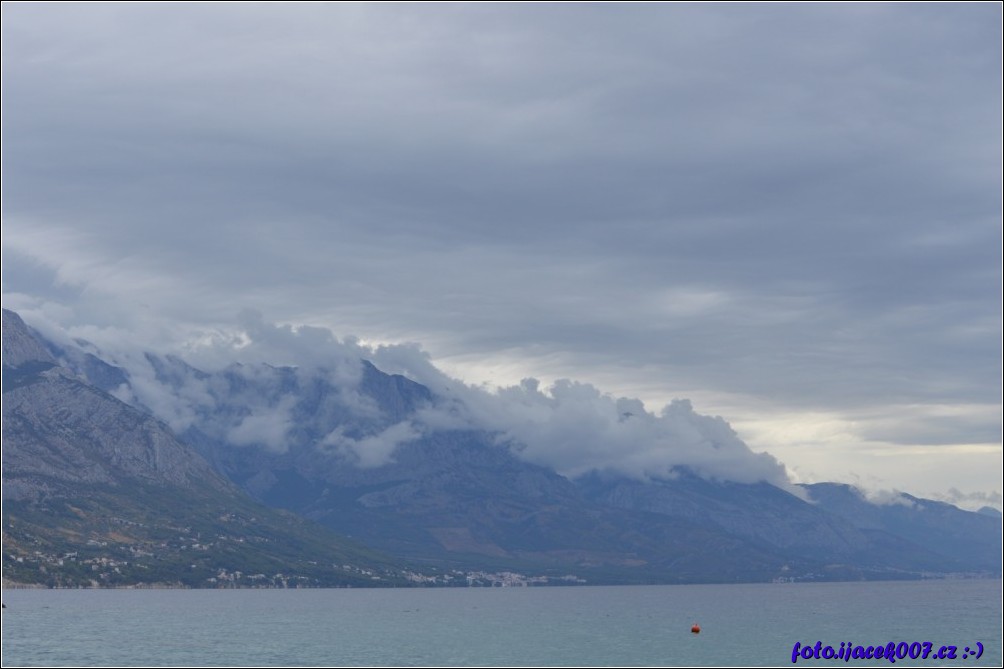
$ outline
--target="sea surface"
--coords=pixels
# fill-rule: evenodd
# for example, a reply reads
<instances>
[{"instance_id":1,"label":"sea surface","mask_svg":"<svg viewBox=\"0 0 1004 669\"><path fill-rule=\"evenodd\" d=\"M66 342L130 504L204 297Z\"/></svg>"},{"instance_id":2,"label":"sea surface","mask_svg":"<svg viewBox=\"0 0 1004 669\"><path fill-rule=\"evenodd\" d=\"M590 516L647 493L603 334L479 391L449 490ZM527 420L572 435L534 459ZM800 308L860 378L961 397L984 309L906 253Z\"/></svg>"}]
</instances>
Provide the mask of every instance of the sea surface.
<instances>
[{"instance_id":1,"label":"sea surface","mask_svg":"<svg viewBox=\"0 0 1004 669\"><path fill-rule=\"evenodd\" d=\"M943 646L956 646L956 659L898 660L895 666L1002 666L1002 585L1000 580L941 580L914 582L660 586L600 586L508 588L267 590L3 590L2 666L666 666L725 665L791 666L794 643L828 646L905 644L931 642L933 655ZM840 666L844 661L798 658L797 665ZM851 665L892 666L887 659L851 660ZM976 641L983 644L982 657L975 658ZM699 634L690 633L695 622L702 628Z\"/></svg>"}]
</instances>

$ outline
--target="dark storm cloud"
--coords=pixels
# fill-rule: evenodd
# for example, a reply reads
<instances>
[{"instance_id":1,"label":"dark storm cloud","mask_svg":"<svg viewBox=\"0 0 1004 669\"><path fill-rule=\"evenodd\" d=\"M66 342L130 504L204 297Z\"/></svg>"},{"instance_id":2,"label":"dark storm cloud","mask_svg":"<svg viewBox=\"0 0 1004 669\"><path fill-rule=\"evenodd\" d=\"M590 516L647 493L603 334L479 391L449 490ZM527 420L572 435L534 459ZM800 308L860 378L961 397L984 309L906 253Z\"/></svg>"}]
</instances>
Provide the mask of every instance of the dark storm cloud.
<instances>
[{"instance_id":1,"label":"dark storm cloud","mask_svg":"<svg viewBox=\"0 0 1004 669\"><path fill-rule=\"evenodd\" d=\"M1001 79L998 5L430 5L4 4L4 302L63 321L181 336L193 327L224 328L241 309L254 308L279 321L321 325L374 340L423 342L437 358L506 360L548 377L604 375L621 387L653 387L661 399L683 390L756 397L785 409L866 412L896 405L981 405L984 412L962 411L936 429L938 443L984 441L988 422L999 424ZM882 420L871 432L892 443L924 438Z\"/></svg>"}]
</instances>

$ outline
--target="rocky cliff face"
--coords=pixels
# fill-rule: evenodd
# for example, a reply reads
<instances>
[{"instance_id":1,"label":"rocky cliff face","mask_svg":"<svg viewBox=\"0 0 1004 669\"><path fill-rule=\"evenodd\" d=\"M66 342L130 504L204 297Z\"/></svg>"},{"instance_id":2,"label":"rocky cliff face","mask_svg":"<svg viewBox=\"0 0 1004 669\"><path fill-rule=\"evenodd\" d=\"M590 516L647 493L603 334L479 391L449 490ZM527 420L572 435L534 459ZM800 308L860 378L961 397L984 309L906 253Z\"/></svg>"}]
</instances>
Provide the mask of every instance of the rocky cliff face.
<instances>
[{"instance_id":1,"label":"rocky cliff face","mask_svg":"<svg viewBox=\"0 0 1004 669\"><path fill-rule=\"evenodd\" d=\"M3 310L3 425L4 499L36 499L42 496L64 493L81 485L105 484L115 486L126 480L142 481L151 485L199 486L223 490L229 486L202 457L176 439L162 423L88 384L60 365L17 315Z\"/></svg>"},{"instance_id":2,"label":"rocky cliff face","mask_svg":"<svg viewBox=\"0 0 1004 669\"><path fill-rule=\"evenodd\" d=\"M52 368L29 376L13 374L21 382L4 393L4 415L3 436L5 443L18 443L18 449L4 449L4 479L20 482L17 486L4 486L5 499L16 489L23 493L30 492L30 481L37 481L55 491L61 482L76 484L106 483L113 486L125 479L140 480L152 485L207 486L223 489L226 484L202 457L173 437L159 421L73 378L64 369Z\"/></svg>"},{"instance_id":3,"label":"rocky cliff face","mask_svg":"<svg viewBox=\"0 0 1004 669\"><path fill-rule=\"evenodd\" d=\"M38 363L55 364L55 360L40 340L35 337L19 315L6 309L2 309L2 329L3 335L1 343L3 367L7 368L16 369L28 363Z\"/></svg>"}]
</instances>

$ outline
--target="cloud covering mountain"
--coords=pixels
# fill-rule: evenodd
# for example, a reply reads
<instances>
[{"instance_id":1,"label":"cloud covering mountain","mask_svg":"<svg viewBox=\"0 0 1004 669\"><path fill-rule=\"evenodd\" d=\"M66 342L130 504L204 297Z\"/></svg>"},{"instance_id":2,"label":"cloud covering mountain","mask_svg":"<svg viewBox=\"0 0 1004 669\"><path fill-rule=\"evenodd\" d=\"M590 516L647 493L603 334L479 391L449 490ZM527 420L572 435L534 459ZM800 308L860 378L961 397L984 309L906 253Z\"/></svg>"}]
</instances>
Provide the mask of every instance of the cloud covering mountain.
<instances>
[{"instance_id":1,"label":"cloud covering mountain","mask_svg":"<svg viewBox=\"0 0 1004 669\"><path fill-rule=\"evenodd\" d=\"M326 421L323 436L311 432L312 448L346 457L361 467L376 467L394 460L396 447L439 430L479 430L494 434L497 443L509 445L521 458L573 478L594 471L612 471L637 479L672 477L674 470L683 467L706 477L745 483L764 481L793 490L782 465L766 453L753 453L722 418L699 415L688 400L676 400L657 413L649 412L640 400L614 397L589 384L563 379L546 388L530 377L517 386L494 389L467 385L440 372L416 346L364 346L353 338L341 340L325 328L280 326L267 323L259 313L245 312L230 339L218 339L188 353L202 368L174 356L159 356L133 348L105 351L85 341L66 347L67 363L81 368L76 346L82 344L125 372L127 381L107 389L121 399L144 406L180 434L195 426L234 446L260 448L280 454L303 436L304 422ZM378 406L364 387L369 361L413 379L434 391L415 410L390 413ZM309 417L301 406L312 388L323 386L325 395Z\"/></svg>"}]
</instances>

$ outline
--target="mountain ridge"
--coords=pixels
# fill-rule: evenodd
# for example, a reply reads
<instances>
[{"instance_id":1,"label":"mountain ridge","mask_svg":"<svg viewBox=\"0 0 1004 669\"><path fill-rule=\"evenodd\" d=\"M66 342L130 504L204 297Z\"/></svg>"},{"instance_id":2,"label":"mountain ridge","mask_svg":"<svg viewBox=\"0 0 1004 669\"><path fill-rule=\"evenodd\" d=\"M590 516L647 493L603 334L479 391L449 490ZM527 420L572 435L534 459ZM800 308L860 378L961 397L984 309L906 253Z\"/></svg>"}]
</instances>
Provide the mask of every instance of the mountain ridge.
<instances>
[{"instance_id":1,"label":"mountain ridge","mask_svg":"<svg viewBox=\"0 0 1004 669\"><path fill-rule=\"evenodd\" d=\"M59 363L14 312L3 310L3 554L5 583L32 583L54 587L160 585L187 587L242 586L269 587L407 584L404 565L285 512L272 510L245 496L190 447L177 440L162 422L86 382Z\"/></svg>"},{"instance_id":2,"label":"mountain ridge","mask_svg":"<svg viewBox=\"0 0 1004 669\"><path fill-rule=\"evenodd\" d=\"M286 510L381 551L435 569L511 569L580 576L588 582L714 582L924 577L960 573L1000 575L1000 520L908 496L892 512L826 484L782 489L768 482L732 482L701 475L700 471L677 465L645 480L598 468L572 479L524 458L519 433L476 423L462 400L442 396L405 376L387 374L365 359L343 361L339 368L237 364L205 372L174 356L144 354L141 368L126 369L104 359L94 347L15 342L10 349L18 362L51 366L38 372L66 376L72 372L149 415L162 415L179 439L198 453L213 473L265 505ZM689 404L672 409L685 415L681 430L707 430L708 447L739 449L726 424L691 416ZM957 542L967 533L978 536L963 548L940 548L931 536ZM618 404L619 423L630 420L632 406ZM19 376L4 365L4 388Z\"/></svg>"}]
</instances>

